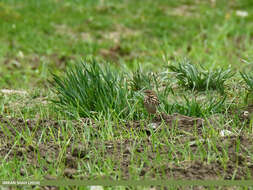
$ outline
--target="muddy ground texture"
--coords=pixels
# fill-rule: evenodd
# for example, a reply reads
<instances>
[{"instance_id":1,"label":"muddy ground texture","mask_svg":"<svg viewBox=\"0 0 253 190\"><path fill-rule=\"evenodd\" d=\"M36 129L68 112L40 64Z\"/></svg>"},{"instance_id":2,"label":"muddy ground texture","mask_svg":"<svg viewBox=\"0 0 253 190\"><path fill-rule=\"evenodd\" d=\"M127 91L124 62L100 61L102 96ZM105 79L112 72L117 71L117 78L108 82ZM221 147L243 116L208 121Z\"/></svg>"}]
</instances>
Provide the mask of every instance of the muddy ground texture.
<instances>
[{"instance_id":1,"label":"muddy ground texture","mask_svg":"<svg viewBox=\"0 0 253 190\"><path fill-rule=\"evenodd\" d=\"M56 134L60 134L63 129L63 125L67 126L68 121L38 120L26 120L19 118L13 118L0 116L0 163L11 161L14 157L21 161L25 161L32 166L45 172L45 179L67 178L72 179L93 179L100 176L94 176L84 169L80 170L79 166L90 161L91 163L95 164L98 156L100 160L110 158L120 163L115 166L114 170L122 172L120 179L131 179L130 171L129 167L134 157L142 163L139 173L140 178L151 177L157 178L157 176L169 178L184 179L248 179L253 177L253 162L252 158L253 148L252 137L245 133L224 135L217 137L217 151L224 155L224 144L229 159L225 167L219 160L209 162L206 160L192 160L177 162L162 160L161 164L153 163L158 153L162 156L176 155L179 161L182 153L176 149L172 149L162 142L154 146L151 137L153 132L159 133L165 130L170 133L172 123L177 123L178 134L178 138L174 138L174 144L185 146L185 142L190 142L188 145L191 152L198 154L198 148L196 141L202 138L202 147L208 149L208 137L203 137L202 133L204 129L203 126L207 126L206 120L184 116L178 114L168 115L163 114L153 119L153 123L144 125L139 122L130 122L118 127L119 131L126 130L136 131L136 133L143 132L147 134L147 138L138 139L130 139L111 141L103 141L98 138L93 138L97 141L87 142L77 142L72 139L64 152L61 145L56 141L61 140L62 136L58 135L59 140L46 140L44 143L41 139L42 133L47 135ZM92 120L88 119L84 119L80 121L73 121L76 130L81 133L85 127L91 127L93 135L99 137L100 128L94 124ZM60 176L56 176L50 173L49 166L58 164L63 163L64 172ZM32 143L18 134L25 130L29 130L33 138ZM21 168L17 169L21 176L27 175L26 171ZM208 121L214 126L217 121L214 117ZM20 137L20 141L19 145L13 145L18 136ZM145 151L148 160L142 160L142 155ZM192 135L198 133L199 139ZM238 141L241 142L238 148ZM162 121L165 125L160 125ZM115 177L115 172L111 174ZM40 155L40 160L37 156Z\"/></svg>"}]
</instances>

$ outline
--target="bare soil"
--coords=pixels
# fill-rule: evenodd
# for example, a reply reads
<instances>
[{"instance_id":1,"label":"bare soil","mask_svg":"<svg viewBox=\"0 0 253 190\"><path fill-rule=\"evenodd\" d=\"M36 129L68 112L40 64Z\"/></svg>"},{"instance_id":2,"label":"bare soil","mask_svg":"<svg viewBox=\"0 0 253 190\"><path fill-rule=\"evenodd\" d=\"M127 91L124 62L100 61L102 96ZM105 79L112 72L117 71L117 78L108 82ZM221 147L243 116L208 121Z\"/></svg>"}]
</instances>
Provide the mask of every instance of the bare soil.
<instances>
[{"instance_id":1,"label":"bare soil","mask_svg":"<svg viewBox=\"0 0 253 190\"><path fill-rule=\"evenodd\" d=\"M140 169L138 174L140 178L150 177L154 178L197 179L252 179L253 169L252 155L253 151L252 137L243 134L226 136L216 138L217 145L214 151L219 155L227 154L228 159L225 164L220 162L219 159L209 160L205 159L193 160L182 160L183 154L179 149L173 149L161 141L155 145L150 136L152 130L158 132L164 130L168 126L176 122L179 130L179 138L174 138L173 143L178 146L185 146L185 142L190 142L189 146L189 151L193 154L198 154L200 150L196 143L201 139L202 147L207 153L213 154L210 150L209 137L202 137L202 129L204 124L204 120L200 118L193 118L175 114L173 115L163 115L153 119L155 126L159 126L163 119L167 125L151 129L147 124L143 126L138 122L130 122L122 126L122 130L130 130L143 131L147 133L147 138L139 140L133 139L128 139L113 141L103 141L98 139L92 142L81 142L77 143L72 139L65 151L65 155L61 155L63 151L57 140L53 140L44 142L40 140L42 132L48 134L61 132L63 125L67 125L67 121L60 122L51 120L24 120L20 118L0 117L0 163L7 162L13 159L24 160L36 168L41 169L41 161L45 162L42 169L45 171L45 179L67 178L72 179L88 179L92 178L88 171L78 169L78 165L85 162L90 162L95 164L98 157L102 160L111 159L116 162L114 171L122 171L122 176L116 176L120 179L131 179L130 173L132 164L139 165ZM84 119L81 121L73 121L77 130L81 132L85 123L94 130L95 137L101 130L89 119ZM51 175L47 167L58 163L64 163L64 173L60 176ZM29 142L21 137L19 145L14 146L15 139L24 130L30 130L31 135L33 135L33 143ZM161 159L160 164L156 161L157 156L169 159ZM195 133L200 134L198 139L193 135L186 135ZM20 174L25 175L24 169L20 169ZM61 134L57 138L62 139ZM147 155L144 160L143 155ZM117 174L112 173L113 177Z\"/></svg>"}]
</instances>

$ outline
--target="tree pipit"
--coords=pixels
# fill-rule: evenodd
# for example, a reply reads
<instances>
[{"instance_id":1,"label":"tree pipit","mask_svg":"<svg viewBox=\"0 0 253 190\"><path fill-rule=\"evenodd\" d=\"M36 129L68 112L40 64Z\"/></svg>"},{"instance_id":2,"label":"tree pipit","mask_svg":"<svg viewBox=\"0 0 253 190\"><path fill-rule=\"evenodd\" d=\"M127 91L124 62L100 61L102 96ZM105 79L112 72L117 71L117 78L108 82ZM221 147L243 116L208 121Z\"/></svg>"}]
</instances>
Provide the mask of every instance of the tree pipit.
<instances>
[{"instance_id":1,"label":"tree pipit","mask_svg":"<svg viewBox=\"0 0 253 190\"><path fill-rule=\"evenodd\" d=\"M149 114L155 114L158 106L160 103L160 102L155 92L151 90L146 90L144 91L145 95L144 102L144 106Z\"/></svg>"}]
</instances>

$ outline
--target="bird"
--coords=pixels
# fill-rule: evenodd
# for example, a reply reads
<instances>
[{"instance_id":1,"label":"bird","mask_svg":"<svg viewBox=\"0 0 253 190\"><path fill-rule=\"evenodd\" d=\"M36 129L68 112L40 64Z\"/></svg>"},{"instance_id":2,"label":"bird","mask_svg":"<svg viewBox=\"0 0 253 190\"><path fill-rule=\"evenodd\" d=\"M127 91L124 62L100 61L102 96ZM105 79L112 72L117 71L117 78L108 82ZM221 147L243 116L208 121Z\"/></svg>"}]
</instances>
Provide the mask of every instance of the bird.
<instances>
[{"instance_id":1,"label":"bird","mask_svg":"<svg viewBox=\"0 0 253 190\"><path fill-rule=\"evenodd\" d=\"M151 90L145 90L144 93L145 93L144 102L144 106L149 114L155 114L158 106L160 103L160 102L155 92Z\"/></svg>"}]
</instances>

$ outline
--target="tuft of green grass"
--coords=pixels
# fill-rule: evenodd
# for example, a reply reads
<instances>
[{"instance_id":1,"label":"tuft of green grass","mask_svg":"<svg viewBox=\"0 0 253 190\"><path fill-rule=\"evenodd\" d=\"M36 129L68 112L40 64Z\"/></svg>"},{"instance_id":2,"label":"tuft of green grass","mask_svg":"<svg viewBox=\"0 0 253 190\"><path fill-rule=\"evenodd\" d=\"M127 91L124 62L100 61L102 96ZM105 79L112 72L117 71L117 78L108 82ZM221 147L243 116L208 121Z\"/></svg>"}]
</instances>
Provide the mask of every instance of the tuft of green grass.
<instances>
[{"instance_id":1,"label":"tuft of green grass","mask_svg":"<svg viewBox=\"0 0 253 190\"><path fill-rule=\"evenodd\" d=\"M144 74L140 68L131 75L133 76L130 80L130 84L127 83L123 75L121 75L109 67L104 67L99 64L94 59L91 61L82 62L71 67L66 71L66 75L62 77L53 74L54 85L54 90L58 95L58 100L53 100L60 108L71 115L75 115L76 114L82 117L95 117L97 118L102 115L106 115L106 117L113 118L127 119L132 118L143 118L143 104L142 106L143 97L140 92L141 92L143 88L152 88L151 86L157 89L159 86L157 76L150 74L151 75ZM179 113L190 116L198 116L202 117L216 113L223 112L225 97L223 99L216 101L212 99L202 104L195 99L191 100L184 96L185 103L174 103L173 105L169 104L167 98L169 93L173 93L170 86L166 86L163 90L159 92L159 98L164 106L164 110L168 113ZM131 89L129 91L129 84Z\"/></svg>"},{"instance_id":2,"label":"tuft of green grass","mask_svg":"<svg viewBox=\"0 0 253 190\"><path fill-rule=\"evenodd\" d=\"M240 72L240 74L245 82L246 82L248 89L248 90L253 92L253 75L247 74L244 72Z\"/></svg>"},{"instance_id":3,"label":"tuft of green grass","mask_svg":"<svg viewBox=\"0 0 253 190\"><path fill-rule=\"evenodd\" d=\"M133 72L133 74L130 80L130 86L132 90L137 91L142 90L140 89L146 88L150 89L151 88L152 78L151 73L147 73L143 72L142 68L139 66L135 72Z\"/></svg>"},{"instance_id":4,"label":"tuft of green grass","mask_svg":"<svg viewBox=\"0 0 253 190\"><path fill-rule=\"evenodd\" d=\"M244 98L245 103L249 104L250 102L250 104L253 103L253 75L249 74L247 74L244 72L240 72L240 74L245 82L246 82L247 86L248 93L247 91L246 93L245 100Z\"/></svg>"},{"instance_id":5,"label":"tuft of green grass","mask_svg":"<svg viewBox=\"0 0 253 190\"><path fill-rule=\"evenodd\" d=\"M58 95L58 100L53 100L54 104L55 103L64 110L68 110L68 111L72 116L75 113L82 117L93 117L101 113L108 116L114 115L120 118L126 118L130 113L134 114L131 107L137 103L133 102L139 99L133 98L133 94L129 91L126 83L120 75L108 67L103 67L94 60L88 62L82 62L70 68L66 71L66 75L62 77L53 74L54 85L54 90Z\"/></svg>"},{"instance_id":6,"label":"tuft of green grass","mask_svg":"<svg viewBox=\"0 0 253 190\"><path fill-rule=\"evenodd\" d=\"M160 78L161 77L161 73L149 72L147 72L143 71L143 70L140 65L139 65L137 69L133 72L132 73L129 82L130 80L129 85L131 89L131 90L135 91L139 91L145 89L154 89L158 90L158 89L161 85L162 82Z\"/></svg>"},{"instance_id":7,"label":"tuft of green grass","mask_svg":"<svg viewBox=\"0 0 253 190\"><path fill-rule=\"evenodd\" d=\"M232 73L231 69L226 69L226 70L222 68L211 70L207 70L203 67L199 68L198 67L187 60L182 61L177 64L167 66L172 72L176 74L176 78L178 79L178 83L182 86L192 90L202 91L209 90L217 90L223 94L224 92L224 84L227 79L231 78L234 74L235 73Z\"/></svg>"},{"instance_id":8,"label":"tuft of green grass","mask_svg":"<svg viewBox=\"0 0 253 190\"><path fill-rule=\"evenodd\" d=\"M180 103L176 101L175 103L171 104L170 105L167 101L163 101L164 109L167 113L178 113L189 116L196 117L204 117L217 113L222 113L225 109L225 105L224 103L226 99L226 96L223 97L218 99L213 97L209 98L201 103L195 98L193 98L191 99L185 96L183 96L184 100L185 101Z\"/></svg>"}]
</instances>

